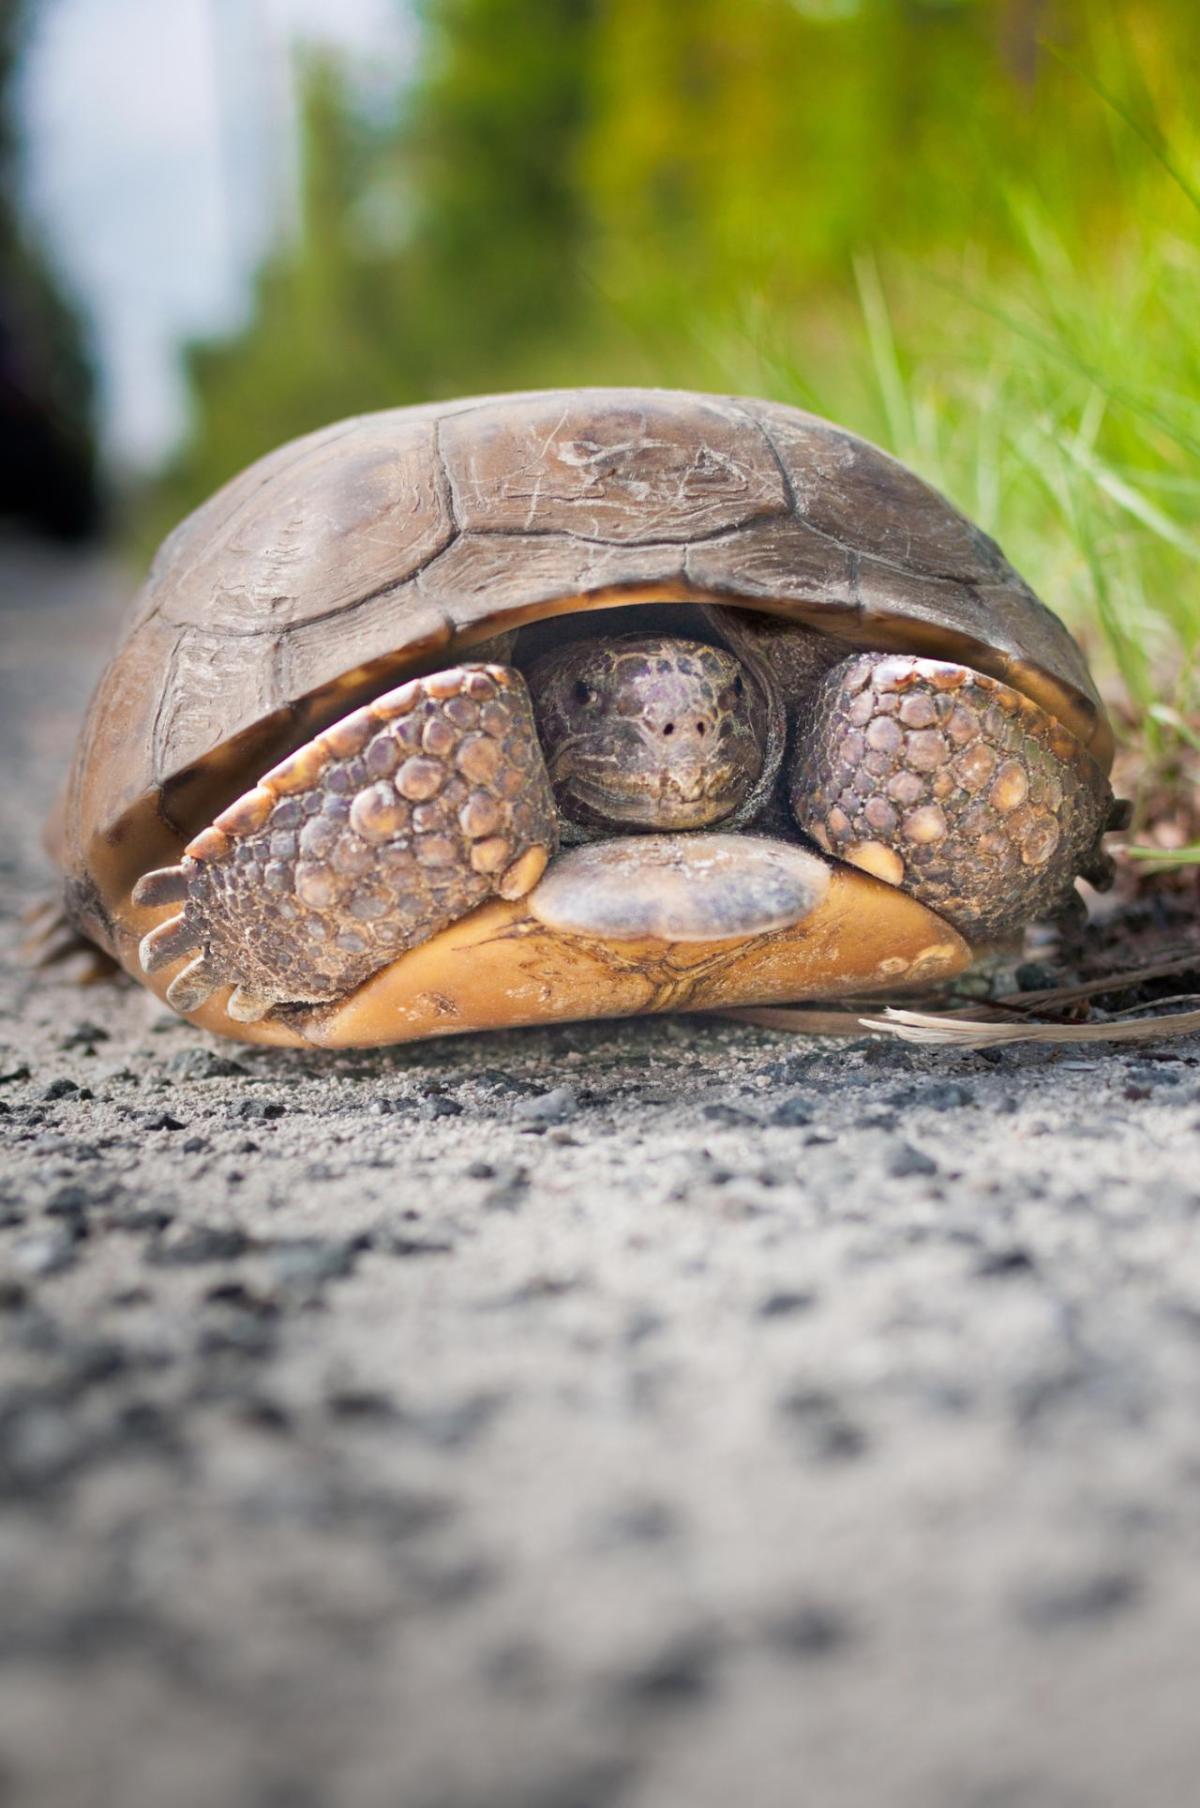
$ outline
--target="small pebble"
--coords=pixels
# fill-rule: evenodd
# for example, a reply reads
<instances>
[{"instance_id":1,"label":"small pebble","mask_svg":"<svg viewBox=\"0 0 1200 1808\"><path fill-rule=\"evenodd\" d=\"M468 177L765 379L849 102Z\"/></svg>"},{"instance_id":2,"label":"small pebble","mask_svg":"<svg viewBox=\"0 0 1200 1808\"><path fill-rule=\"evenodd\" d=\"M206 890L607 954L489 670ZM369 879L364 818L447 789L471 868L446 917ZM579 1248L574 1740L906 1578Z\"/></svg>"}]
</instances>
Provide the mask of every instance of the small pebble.
<instances>
[{"instance_id":1,"label":"small pebble","mask_svg":"<svg viewBox=\"0 0 1200 1808\"><path fill-rule=\"evenodd\" d=\"M701 1112L702 1117L708 1121L729 1126L754 1124L759 1121L753 1112L726 1102L720 1101L704 1105Z\"/></svg>"},{"instance_id":2,"label":"small pebble","mask_svg":"<svg viewBox=\"0 0 1200 1808\"><path fill-rule=\"evenodd\" d=\"M39 1095L43 1101L48 1102L59 1100L79 1094L81 1090L77 1083L65 1076L61 1076L54 1079L47 1084Z\"/></svg>"},{"instance_id":3,"label":"small pebble","mask_svg":"<svg viewBox=\"0 0 1200 1808\"><path fill-rule=\"evenodd\" d=\"M1159 1087L1178 1087L1181 1083L1181 1076L1169 1066L1153 1063L1141 1063L1126 1070L1131 1084L1152 1088Z\"/></svg>"},{"instance_id":4,"label":"small pebble","mask_svg":"<svg viewBox=\"0 0 1200 1808\"><path fill-rule=\"evenodd\" d=\"M578 1109L578 1095L571 1087L562 1086L531 1098L516 1101L512 1107L512 1116L517 1122L546 1124L562 1122L574 1116Z\"/></svg>"},{"instance_id":5,"label":"small pebble","mask_svg":"<svg viewBox=\"0 0 1200 1808\"><path fill-rule=\"evenodd\" d=\"M1087 1625L1110 1618L1133 1607L1143 1592L1140 1579L1129 1571L1113 1570L1047 1585L1027 1594L1021 1605L1022 1616L1031 1626L1043 1630L1055 1630Z\"/></svg>"},{"instance_id":6,"label":"small pebble","mask_svg":"<svg viewBox=\"0 0 1200 1808\"><path fill-rule=\"evenodd\" d=\"M188 1266L235 1259L245 1254L250 1247L250 1239L236 1226L201 1225L197 1226L181 1225L160 1235L146 1252L146 1261L156 1266Z\"/></svg>"},{"instance_id":7,"label":"small pebble","mask_svg":"<svg viewBox=\"0 0 1200 1808\"><path fill-rule=\"evenodd\" d=\"M888 1103L899 1108L909 1108L913 1107L944 1111L960 1108L975 1103L975 1094L970 1087L955 1081L935 1081L926 1085L912 1085L904 1087L888 1095Z\"/></svg>"},{"instance_id":8,"label":"small pebble","mask_svg":"<svg viewBox=\"0 0 1200 1808\"><path fill-rule=\"evenodd\" d=\"M765 1319L788 1317L810 1310L816 1304L816 1296L812 1292L803 1290L778 1290L765 1296L756 1308L756 1316Z\"/></svg>"},{"instance_id":9,"label":"small pebble","mask_svg":"<svg viewBox=\"0 0 1200 1808\"><path fill-rule=\"evenodd\" d=\"M189 1048L178 1051L172 1056L169 1064L172 1072L185 1081L196 1081L227 1077L246 1077L248 1070L244 1063L206 1048Z\"/></svg>"},{"instance_id":10,"label":"small pebble","mask_svg":"<svg viewBox=\"0 0 1200 1808\"><path fill-rule=\"evenodd\" d=\"M47 1276L62 1272L73 1266L77 1258L76 1239L69 1229L59 1228L19 1240L13 1247L12 1259L18 1267L31 1276Z\"/></svg>"},{"instance_id":11,"label":"small pebble","mask_svg":"<svg viewBox=\"0 0 1200 1808\"><path fill-rule=\"evenodd\" d=\"M65 1050L80 1047L87 1048L109 1040L109 1031L87 1020L80 1022L60 1040L59 1047Z\"/></svg>"},{"instance_id":12,"label":"small pebble","mask_svg":"<svg viewBox=\"0 0 1200 1808\"><path fill-rule=\"evenodd\" d=\"M991 1251L981 1258L974 1271L979 1278L1000 1278L1031 1273L1035 1263L1025 1250L1018 1248L1007 1249Z\"/></svg>"},{"instance_id":13,"label":"small pebble","mask_svg":"<svg viewBox=\"0 0 1200 1808\"><path fill-rule=\"evenodd\" d=\"M938 1163L931 1157L907 1143L902 1143L888 1161L887 1170L890 1176L898 1178L918 1176L930 1176L938 1172Z\"/></svg>"},{"instance_id":14,"label":"small pebble","mask_svg":"<svg viewBox=\"0 0 1200 1808\"><path fill-rule=\"evenodd\" d=\"M314 1238L279 1239L269 1246L269 1257L276 1276L286 1286L319 1286L331 1280L345 1277L351 1273L356 1265L360 1246L355 1242Z\"/></svg>"},{"instance_id":15,"label":"small pebble","mask_svg":"<svg viewBox=\"0 0 1200 1808\"><path fill-rule=\"evenodd\" d=\"M800 1092L778 1102L771 1111L768 1121L771 1125L780 1127L809 1125L813 1120L815 1111L812 1099Z\"/></svg>"},{"instance_id":16,"label":"small pebble","mask_svg":"<svg viewBox=\"0 0 1200 1808\"><path fill-rule=\"evenodd\" d=\"M59 1186L48 1198L44 1209L47 1215L65 1218L81 1218L94 1201L86 1188L76 1183Z\"/></svg>"},{"instance_id":17,"label":"small pebble","mask_svg":"<svg viewBox=\"0 0 1200 1808\"><path fill-rule=\"evenodd\" d=\"M419 1116L426 1120L437 1120L461 1116L464 1108L456 1099L440 1094L433 1094L422 1099L419 1106Z\"/></svg>"},{"instance_id":18,"label":"small pebble","mask_svg":"<svg viewBox=\"0 0 1200 1808\"><path fill-rule=\"evenodd\" d=\"M286 1108L280 1101L248 1095L235 1101L232 1108L234 1116L243 1120L258 1122L276 1121L286 1115Z\"/></svg>"},{"instance_id":19,"label":"small pebble","mask_svg":"<svg viewBox=\"0 0 1200 1808\"><path fill-rule=\"evenodd\" d=\"M1021 991L1042 990L1050 989L1061 982L1048 966L1035 962L1025 962L1017 967L1014 976L1017 989Z\"/></svg>"},{"instance_id":20,"label":"small pebble","mask_svg":"<svg viewBox=\"0 0 1200 1808\"><path fill-rule=\"evenodd\" d=\"M700 1702L710 1694L714 1678L713 1674L717 1653L711 1638L698 1634L682 1636L668 1643L655 1655L629 1673L623 1680L619 1692L629 1705L659 1708L672 1707L683 1708Z\"/></svg>"},{"instance_id":21,"label":"small pebble","mask_svg":"<svg viewBox=\"0 0 1200 1808\"><path fill-rule=\"evenodd\" d=\"M778 1655L797 1660L819 1659L830 1655L842 1648L848 1640L849 1629L843 1617L823 1606L804 1604L771 1616L764 1629L765 1641Z\"/></svg>"}]
</instances>

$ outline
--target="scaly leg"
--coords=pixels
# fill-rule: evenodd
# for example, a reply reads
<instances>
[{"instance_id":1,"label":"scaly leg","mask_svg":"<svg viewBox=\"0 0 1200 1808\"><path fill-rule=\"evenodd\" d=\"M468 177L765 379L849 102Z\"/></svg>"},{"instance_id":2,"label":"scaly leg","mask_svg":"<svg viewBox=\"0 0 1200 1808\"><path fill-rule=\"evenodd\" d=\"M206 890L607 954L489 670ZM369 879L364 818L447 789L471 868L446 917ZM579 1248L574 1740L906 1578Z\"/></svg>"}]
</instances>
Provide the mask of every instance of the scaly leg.
<instances>
[{"instance_id":1,"label":"scaly leg","mask_svg":"<svg viewBox=\"0 0 1200 1808\"><path fill-rule=\"evenodd\" d=\"M796 822L830 852L905 890L944 916L973 941L997 938L1067 907L1077 875L1102 882L1109 863L1098 847L1112 810L1111 791L1095 762L1061 724L1020 692L962 666L909 656L863 653L832 669L815 695L811 721L801 726L790 776L790 799Z\"/></svg>"},{"instance_id":2,"label":"scaly leg","mask_svg":"<svg viewBox=\"0 0 1200 1808\"><path fill-rule=\"evenodd\" d=\"M148 974L190 955L167 989L167 1001L182 1012L197 1009L220 985L234 986L226 1010L235 1021L255 1022L280 1003L328 1001L342 997L397 956L432 936L491 897L518 898L535 885L556 845L555 810L523 679L509 667L473 664L411 681L338 722L273 769L190 843L179 865L148 873L133 892L138 905L182 904L182 910L144 936L139 957Z\"/></svg>"}]
</instances>

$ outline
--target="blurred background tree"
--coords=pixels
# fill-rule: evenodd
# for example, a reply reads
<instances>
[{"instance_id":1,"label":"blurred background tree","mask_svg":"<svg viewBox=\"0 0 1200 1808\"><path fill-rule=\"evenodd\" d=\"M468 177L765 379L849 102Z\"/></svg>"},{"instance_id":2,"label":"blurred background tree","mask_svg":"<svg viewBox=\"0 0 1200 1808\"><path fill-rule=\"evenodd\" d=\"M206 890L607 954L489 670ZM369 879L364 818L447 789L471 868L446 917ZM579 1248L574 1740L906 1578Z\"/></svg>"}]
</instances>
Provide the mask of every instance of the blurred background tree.
<instances>
[{"instance_id":1,"label":"blurred background tree","mask_svg":"<svg viewBox=\"0 0 1200 1808\"><path fill-rule=\"evenodd\" d=\"M75 539L89 536L98 523L92 366L80 317L52 269L22 208L19 196L15 77L31 10L19 0L0 0L0 515L15 518L60 538Z\"/></svg>"},{"instance_id":2,"label":"blurred background tree","mask_svg":"<svg viewBox=\"0 0 1200 1808\"><path fill-rule=\"evenodd\" d=\"M287 437L345 413L480 389L573 380L590 305L585 251L588 202L576 175L587 120L589 65L595 53L595 12L588 0L442 0L425 8L421 74L384 119L364 117L337 61L328 52L309 59L304 72L300 234L262 272L251 327L234 341L194 346L187 352L197 429L167 479L155 520L163 524L251 458Z\"/></svg>"},{"instance_id":3,"label":"blurred background tree","mask_svg":"<svg viewBox=\"0 0 1200 1808\"><path fill-rule=\"evenodd\" d=\"M459 393L564 382L647 382L762 392L818 408L897 451L984 523L1087 642L1126 718L1171 784L1194 755L1200 420L1196 166L1200 9L1183 0L808 0L423 0L419 67L385 111L365 108L336 60L311 60L304 73L303 194L299 232L261 272L252 322L238 338L187 352L195 428L152 499L156 532L271 444L344 413Z\"/></svg>"}]
</instances>

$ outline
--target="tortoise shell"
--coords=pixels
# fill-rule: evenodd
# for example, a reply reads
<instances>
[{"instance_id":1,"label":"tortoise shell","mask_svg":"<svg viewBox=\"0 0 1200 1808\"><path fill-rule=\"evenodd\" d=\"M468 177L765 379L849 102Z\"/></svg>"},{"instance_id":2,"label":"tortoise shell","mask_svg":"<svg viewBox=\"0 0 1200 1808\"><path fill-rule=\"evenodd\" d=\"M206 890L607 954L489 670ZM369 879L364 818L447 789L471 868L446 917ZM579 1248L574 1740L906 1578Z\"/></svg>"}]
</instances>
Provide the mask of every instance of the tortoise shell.
<instances>
[{"instance_id":1,"label":"tortoise shell","mask_svg":"<svg viewBox=\"0 0 1200 1808\"><path fill-rule=\"evenodd\" d=\"M1106 772L1112 760L1111 730L1078 646L982 532L904 467L865 441L810 414L773 402L675 391L601 388L516 394L395 409L347 420L287 444L238 475L168 536L131 610L120 647L100 680L78 743L58 836L72 914L96 940L114 946L113 921L141 872L174 852L261 771L330 722L399 679L433 671L510 628L553 615L624 604L675 601L742 606L825 632L858 647L953 660L1008 684L1055 717Z\"/></svg>"}]
</instances>

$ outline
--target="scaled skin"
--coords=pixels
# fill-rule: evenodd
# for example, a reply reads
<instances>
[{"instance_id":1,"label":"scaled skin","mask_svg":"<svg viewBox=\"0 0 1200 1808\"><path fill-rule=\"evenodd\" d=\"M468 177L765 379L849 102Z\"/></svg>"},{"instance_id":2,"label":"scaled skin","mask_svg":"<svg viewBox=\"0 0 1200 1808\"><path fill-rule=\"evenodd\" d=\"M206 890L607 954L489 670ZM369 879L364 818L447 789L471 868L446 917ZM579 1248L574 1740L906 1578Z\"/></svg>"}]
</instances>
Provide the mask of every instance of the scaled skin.
<instances>
[{"instance_id":1,"label":"scaled skin","mask_svg":"<svg viewBox=\"0 0 1200 1808\"><path fill-rule=\"evenodd\" d=\"M977 943L999 938L1069 907L1077 875L1104 887L1112 862L1098 850L1113 796L1093 760L1059 723L1013 689L957 665L902 656L858 655L830 671L813 697L811 732L798 741L789 777L790 804L796 821L828 851L917 896Z\"/></svg>"},{"instance_id":2,"label":"scaled skin","mask_svg":"<svg viewBox=\"0 0 1200 1808\"><path fill-rule=\"evenodd\" d=\"M691 830L712 826L732 817L753 791L764 769L764 726L761 699L738 660L723 648L677 636L623 636L610 641L590 638L561 647L538 660L528 675L539 735L557 805L565 824L586 833L618 829Z\"/></svg>"},{"instance_id":3,"label":"scaled skin","mask_svg":"<svg viewBox=\"0 0 1200 1808\"><path fill-rule=\"evenodd\" d=\"M177 1010L191 1010L225 981L236 980L229 1015L250 1022L281 1004L341 999L396 955L426 940L494 895L519 897L539 878L558 842L555 814L524 682L509 668L479 663L412 681L346 717L269 772L188 846L183 863L145 875L133 894L141 903L177 902L184 907L143 941L139 957L146 972L189 958L169 987L168 1000Z\"/></svg>"}]
</instances>

